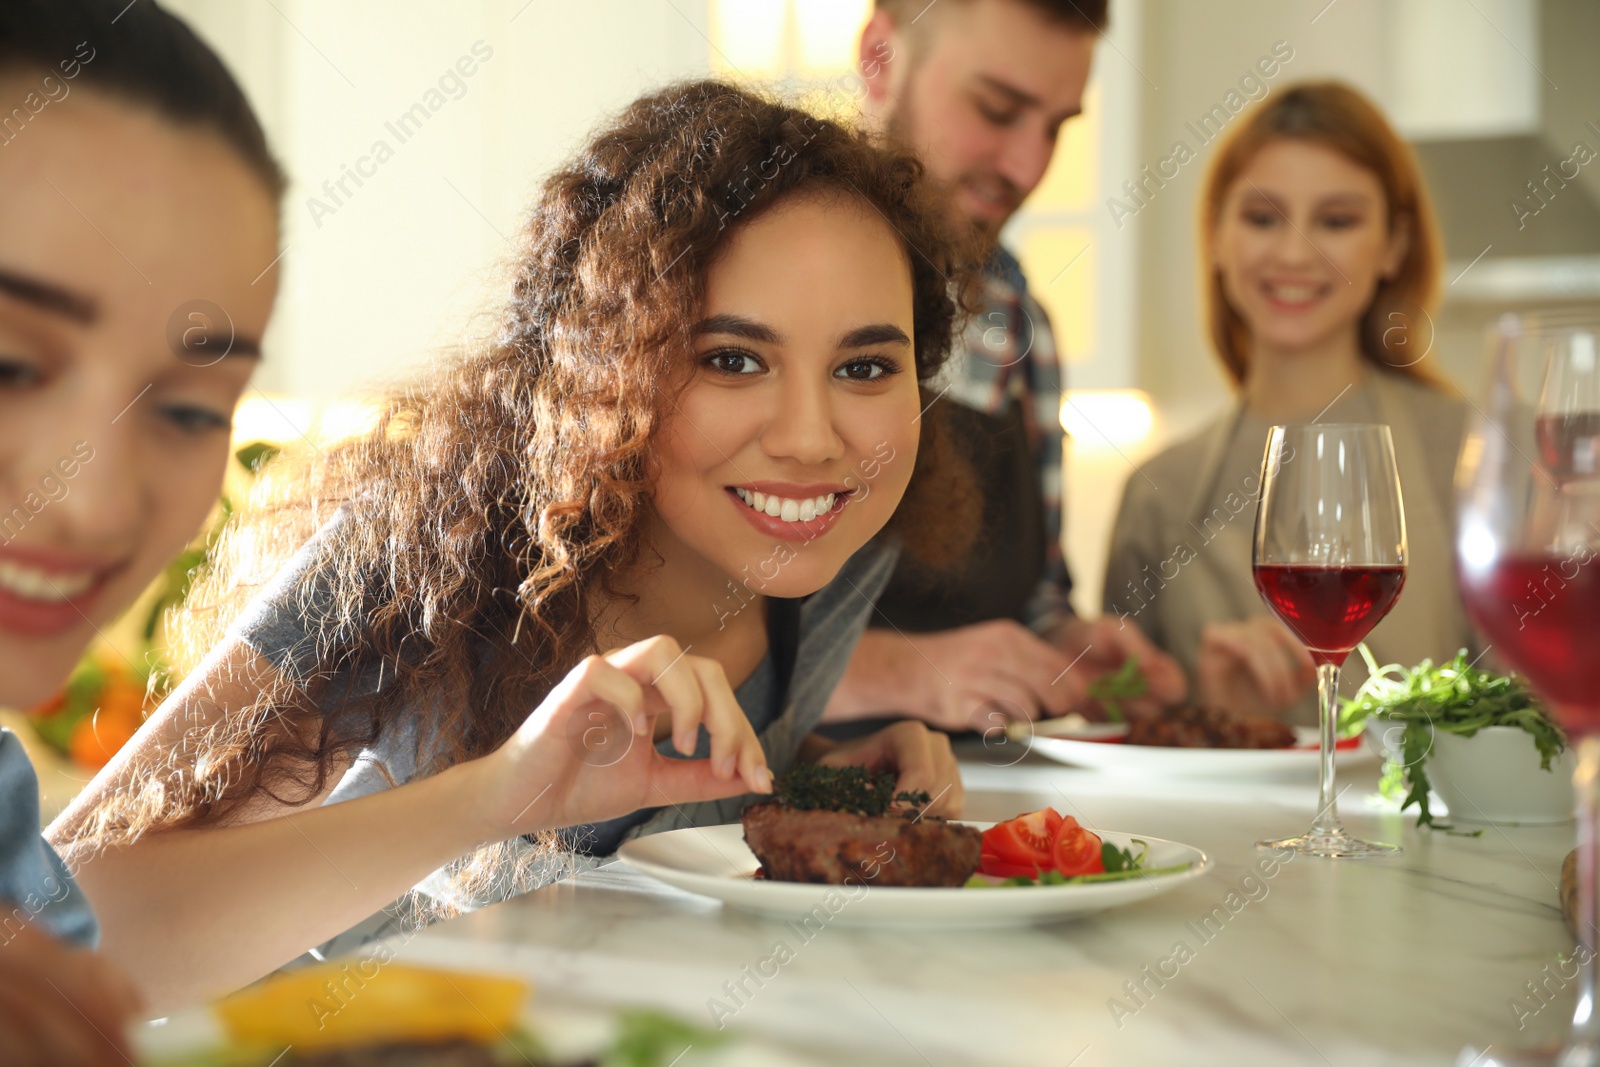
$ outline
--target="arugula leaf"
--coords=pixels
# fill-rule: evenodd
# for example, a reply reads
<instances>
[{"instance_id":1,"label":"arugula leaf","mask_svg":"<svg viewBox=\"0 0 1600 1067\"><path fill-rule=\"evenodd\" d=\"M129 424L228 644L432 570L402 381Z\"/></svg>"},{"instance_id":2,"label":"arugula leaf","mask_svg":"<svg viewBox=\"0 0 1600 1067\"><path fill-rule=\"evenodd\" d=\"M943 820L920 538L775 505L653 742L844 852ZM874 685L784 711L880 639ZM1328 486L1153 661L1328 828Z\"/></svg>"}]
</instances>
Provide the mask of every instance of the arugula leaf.
<instances>
[{"instance_id":1,"label":"arugula leaf","mask_svg":"<svg viewBox=\"0 0 1600 1067\"><path fill-rule=\"evenodd\" d=\"M1138 870L1149 853L1149 846L1147 842L1132 838L1132 842L1142 847L1139 853L1136 857L1130 849L1120 848L1108 842L1102 842L1102 861L1106 872L1111 873L1123 871Z\"/></svg>"},{"instance_id":2,"label":"arugula leaf","mask_svg":"<svg viewBox=\"0 0 1600 1067\"><path fill-rule=\"evenodd\" d=\"M1118 723L1126 721L1120 701L1140 698L1146 694L1148 687L1147 680L1139 668L1137 656L1129 655L1117 671L1097 679L1087 687L1087 695L1100 702L1106 713L1108 721Z\"/></svg>"},{"instance_id":3,"label":"arugula leaf","mask_svg":"<svg viewBox=\"0 0 1600 1067\"><path fill-rule=\"evenodd\" d=\"M1410 670L1394 664L1379 667L1365 643L1358 646L1370 676L1353 698L1344 701L1339 720L1340 733L1352 733L1371 717L1401 726L1401 764L1388 763L1379 790L1392 800L1404 793L1401 810L1418 807L1418 824L1454 833L1452 826L1435 821L1428 802L1431 784L1426 767L1436 731L1471 737L1487 726L1514 726L1529 733L1540 754L1542 770L1551 771L1551 761L1564 750L1568 741L1558 725L1551 720L1523 680L1517 675L1500 675L1472 666L1464 649L1438 668L1427 658Z\"/></svg>"},{"instance_id":4,"label":"arugula leaf","mask_svg":"<svg viewBox=\"0 0 1600 1067\"><path fill-rule=\"evenodd\" d=\"M654 1010L640 1009L623 1012L620 1022L620 1031L612 1047L602 1061L603 1067L668 1067L691 1046L706 1048L714 1047L726 1041L730 1035L705 1029Z\"/></svg>"}]
</instances>

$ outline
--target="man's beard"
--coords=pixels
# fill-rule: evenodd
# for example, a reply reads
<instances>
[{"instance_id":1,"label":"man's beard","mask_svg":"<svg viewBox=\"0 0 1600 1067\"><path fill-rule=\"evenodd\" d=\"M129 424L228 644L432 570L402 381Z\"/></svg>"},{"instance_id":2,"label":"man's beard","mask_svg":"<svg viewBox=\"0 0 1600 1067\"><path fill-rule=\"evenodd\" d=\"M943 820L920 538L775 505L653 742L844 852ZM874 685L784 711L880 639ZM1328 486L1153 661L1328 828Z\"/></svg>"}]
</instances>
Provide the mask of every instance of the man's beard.
<instances>
[{"instance_id":1,"label":"man's beard","mask_svg":"<svg viewBox=\"0 0 1600 1067\"><path fill-rule=\"evenodd\" d=\"M970 172L959 175L953 182L939 179L928 169L924 171L928 179L948 201L950 209L960 221L974 230L987 245L998 244L1000 230L1021 204L1023 196L1009 180L991 172ZM1005 218L998 221L972 215L962 209L957 198L961 185L973 178L985 179L987 184L999 186L1014 205ZM908 91L889 116L884 128L886 138L893 146L921 158L920 146L913 132L917 126Z\"/></svg>"}]
</instances>

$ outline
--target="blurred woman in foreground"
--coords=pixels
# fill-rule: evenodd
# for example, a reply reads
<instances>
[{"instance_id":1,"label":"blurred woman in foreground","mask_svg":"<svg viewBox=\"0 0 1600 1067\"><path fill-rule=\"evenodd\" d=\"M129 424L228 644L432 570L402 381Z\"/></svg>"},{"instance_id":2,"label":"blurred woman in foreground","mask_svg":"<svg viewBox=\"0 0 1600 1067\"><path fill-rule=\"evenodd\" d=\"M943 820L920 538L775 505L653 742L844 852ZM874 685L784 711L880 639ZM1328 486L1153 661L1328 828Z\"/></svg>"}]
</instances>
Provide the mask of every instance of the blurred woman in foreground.
<instances>
[{"instance_id":1,"label":"blurred woman in foreground","mask_svg":"<svg viewBox=\"0 0 1600 1067\"><path fill-rule=\"evenodd\" d=\"M0 706L29 707L54 693L99 631L122 613L194 535L215 504L229 454L232 412L254 369L278 285L278 199L285 183L244 96L216 56L181 22L153 4L84 0L8 0L0 9L0 272ZM139 1002L129 983L99 956L81 950L99 940L99 928L84 893L39 834L38 785L17 736L0 732L0 1056L7 1065L125 1064L123 1029Z\"/></svg>"}]
</instances>

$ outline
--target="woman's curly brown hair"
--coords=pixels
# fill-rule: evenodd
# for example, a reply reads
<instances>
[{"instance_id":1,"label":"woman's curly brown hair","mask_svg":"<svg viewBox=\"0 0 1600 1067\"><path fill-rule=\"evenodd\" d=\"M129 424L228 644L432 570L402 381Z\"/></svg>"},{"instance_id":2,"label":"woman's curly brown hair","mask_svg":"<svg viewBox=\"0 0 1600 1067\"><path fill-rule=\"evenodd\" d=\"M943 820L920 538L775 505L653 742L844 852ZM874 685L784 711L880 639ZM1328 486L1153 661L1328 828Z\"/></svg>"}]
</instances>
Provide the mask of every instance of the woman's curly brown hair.
<instances>
[{"instance_id":1,"label":"woman's curly brown hair","mask_svg":"<svg viewBox=\"0 0 1600 1067\"><path fill-rule=\"evenodd\" d=\"M322 793L343 756L365 747L408 709L431 708L417 773L426 774L489 753L509 738L553 685L596 647L591 610L612 576L641 563L652 489L652 443L692 363L691 327L700 312L707 269L733 228L801 190L856 197L875 208L903 240L913 279L915 372L923 386L939 371L957 335L977 263L948 225L914 158L874 145L866 136L726 83L700 80L642 97L600 130L574 160L549 177L522 232L509 304L493 343L444 363L425 381L394 394L373 431L319 455L283 456L269 463L248 507L230 525L174 627L192 663L223 638L227 624L336 509L346 509L290 589L316 645L312 677L261 679L262 695L128 777L136 783L66 831L84 844L125 840L148 831L225 822L254 796L296 806ZM977 519L972 477L931 415L923 420L914 475L888 530L912 556L938 564L965 550ZM376 674L387 684L353 698L351 681Z\"/></svg>"}]
</instances>

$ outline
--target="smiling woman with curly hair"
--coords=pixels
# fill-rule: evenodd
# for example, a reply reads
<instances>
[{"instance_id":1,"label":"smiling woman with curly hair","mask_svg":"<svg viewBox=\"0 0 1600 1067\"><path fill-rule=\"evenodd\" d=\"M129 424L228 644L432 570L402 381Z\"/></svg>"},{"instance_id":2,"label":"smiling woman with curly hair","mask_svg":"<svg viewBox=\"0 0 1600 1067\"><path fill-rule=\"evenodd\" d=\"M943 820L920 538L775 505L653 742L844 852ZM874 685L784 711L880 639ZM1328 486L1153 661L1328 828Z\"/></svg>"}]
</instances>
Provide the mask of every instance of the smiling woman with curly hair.
<instances>
[{"instance_id":1,"label":"smiling woman with curly hair","mask_svg":"<svg viewBox=\"0 0 1600 1067\"><path fill-rule=\"evenodd\" d=\"M52 830L103 918L105 951L128 966L160 1009L239 986L403 897L444 912L526 889L637 834L727 820L797 759L895 769L902 788L929 790L944 813L958 812L962 793L947 741L910 722L835 748L810 735L900 550L936 564L964 551L974 518L970 473L947 451L927 384L943 364L966 292L965 256L924 193L919 165L852 132L739 88L708 81L677 86L634 102L546 182L524 230L499 337L393 397L376 429L325 454L275 460L193 594L179 628L204 661Z\"/></svg>"}]
</instances>

